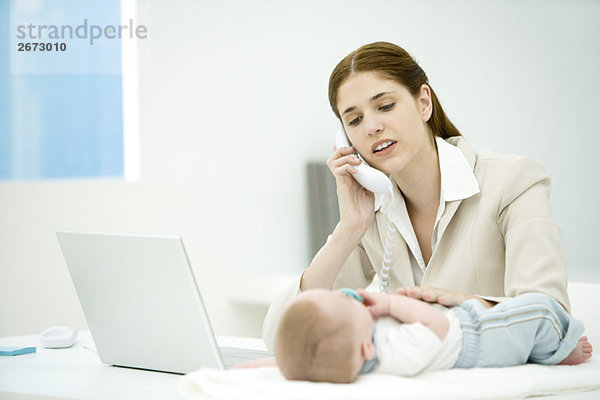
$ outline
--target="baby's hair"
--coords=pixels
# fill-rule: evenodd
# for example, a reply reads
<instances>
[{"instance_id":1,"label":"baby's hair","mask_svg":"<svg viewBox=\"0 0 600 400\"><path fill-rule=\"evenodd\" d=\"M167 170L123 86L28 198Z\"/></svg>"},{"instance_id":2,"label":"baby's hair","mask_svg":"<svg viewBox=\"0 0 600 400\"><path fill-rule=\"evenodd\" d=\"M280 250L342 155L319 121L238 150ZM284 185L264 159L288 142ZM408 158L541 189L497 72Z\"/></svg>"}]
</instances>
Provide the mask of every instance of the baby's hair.
<instances>
[{"instance_id":1,"label":"baby's hair","mask_svg":"<svg viewBox=\"0 0 600 400\"><path fill-rule=\"evenodd\" d=\"M288 308L281 319L276 337L275 352L277 363L283 375L290 380L298 380L321 381L344 383L353 382L356 373L353 368L351 360L356 350L356 343L351 338L353 330L348 318L338 314L332 315L324 313L317 303L308 299L297 299Z\"/></svg>"}]
</instances>

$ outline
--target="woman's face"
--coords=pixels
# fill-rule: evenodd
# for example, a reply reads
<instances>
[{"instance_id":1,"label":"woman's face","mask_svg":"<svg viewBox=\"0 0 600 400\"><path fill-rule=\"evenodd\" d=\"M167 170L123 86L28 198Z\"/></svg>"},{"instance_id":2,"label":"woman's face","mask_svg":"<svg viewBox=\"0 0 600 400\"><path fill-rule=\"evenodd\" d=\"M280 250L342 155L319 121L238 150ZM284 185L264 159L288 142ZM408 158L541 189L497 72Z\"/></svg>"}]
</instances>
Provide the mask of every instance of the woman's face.
<instances>
[{"instance_id":1,"label":"woman's face","mask_svg":"<svg viewBox=\"0 0 600 400\"><path fill-rule=\"evenodd\" d=\"M371 166L391 174L400 173L408 166L417 164L420 156L434 149L432 137L427 124L432 112L430 89L426 84L422 86L419 96L415 99L404 86L392 80L384 79L372 72L360 72L352 75L339 87L337 95L337 106L346 132L354 147Z\"/></svg>"}]
</instances>

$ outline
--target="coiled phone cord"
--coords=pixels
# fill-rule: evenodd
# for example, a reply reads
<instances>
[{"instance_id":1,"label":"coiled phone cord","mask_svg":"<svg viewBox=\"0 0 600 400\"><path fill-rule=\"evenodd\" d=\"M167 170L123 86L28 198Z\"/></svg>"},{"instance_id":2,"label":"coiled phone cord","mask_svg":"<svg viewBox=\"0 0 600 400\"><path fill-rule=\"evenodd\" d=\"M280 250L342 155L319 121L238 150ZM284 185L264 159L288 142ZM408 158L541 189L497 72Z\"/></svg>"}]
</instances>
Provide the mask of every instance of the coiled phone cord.
<instances>
[{"instance_id":1,"label":"coiled phone cord","mask_svg":"<svg viewBox=\"0 0 600 400\"><path fill-rule=\"evenodd\" d=\"M394 238L393 233L397 231L394 225L396 219L391 216L391 211L395 205L395 197L393 189L390 186L391 202L388 214L388 227L387 231L382 264L379 279L380 280L379 289L381 293L387 293L389 286L389 276L391 265L393 250L392 252Z\"/></svg>"}]
</instances>

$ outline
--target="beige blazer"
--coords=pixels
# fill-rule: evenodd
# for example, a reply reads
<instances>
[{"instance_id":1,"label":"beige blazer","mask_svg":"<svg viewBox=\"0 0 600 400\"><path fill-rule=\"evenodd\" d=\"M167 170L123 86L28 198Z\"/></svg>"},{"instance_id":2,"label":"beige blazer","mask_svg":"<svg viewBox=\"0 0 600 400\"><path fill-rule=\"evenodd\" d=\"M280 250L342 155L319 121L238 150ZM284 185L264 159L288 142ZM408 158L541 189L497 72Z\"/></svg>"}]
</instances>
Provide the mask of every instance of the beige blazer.
<instances>
[{"instance_id":1,"label":"beige blazer","mask_svg":"<svg viewBox=\"0 0 600 400\"><path fill-rule=\"evenodd\" d=\"M527 157L499 154L484 150L477 154L461 136L446 140L460 149L473 169L481 192L464 200L448 202L438 225L438 243L425 270L422 285L429 285L481 296L485 298L498 301L527 292L539 292L551 295L568 311L567 276L558 223L552 220L549 201L550 191L550 178L539 164ZM381 267L388 220L382 212L376 212L374 221L357 247L342 266L333 288L347 287L358 288L368 286ZM411 266L409 248L400 234L396 231L390 275L390 288L415 285ZM299 291L300 275L271 305L263 326L263 337L268 347L272 346L279 319L286 305Z\"/></svg>"}]
</instances>

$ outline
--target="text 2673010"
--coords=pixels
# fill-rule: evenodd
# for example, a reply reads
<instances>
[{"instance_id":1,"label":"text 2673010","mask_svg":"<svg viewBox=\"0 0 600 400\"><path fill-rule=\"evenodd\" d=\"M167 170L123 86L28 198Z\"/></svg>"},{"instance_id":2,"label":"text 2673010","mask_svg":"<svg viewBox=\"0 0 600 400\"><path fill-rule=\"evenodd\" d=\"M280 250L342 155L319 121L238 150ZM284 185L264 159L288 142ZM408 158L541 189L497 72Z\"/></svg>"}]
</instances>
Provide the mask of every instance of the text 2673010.
<instances>
[{"instance_id":1,"label":"text 2673010","mask_svg":"<svg viewBox=\"0 0 600 400\"><path fill-rule=\"evenodd\" d=\"M67 48L66 43L62 42L34 42L30 43L17 43L18 51L32 52L39 51L59 51L64 52Z\"/></svg>"}]
</instances>

